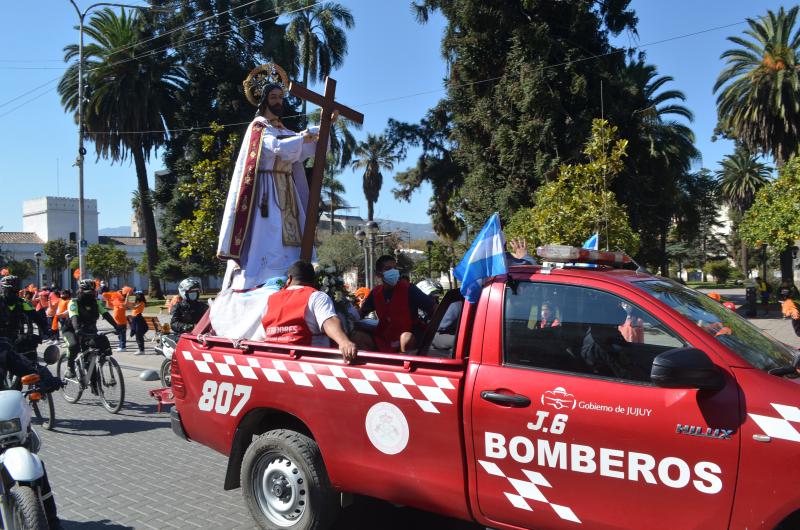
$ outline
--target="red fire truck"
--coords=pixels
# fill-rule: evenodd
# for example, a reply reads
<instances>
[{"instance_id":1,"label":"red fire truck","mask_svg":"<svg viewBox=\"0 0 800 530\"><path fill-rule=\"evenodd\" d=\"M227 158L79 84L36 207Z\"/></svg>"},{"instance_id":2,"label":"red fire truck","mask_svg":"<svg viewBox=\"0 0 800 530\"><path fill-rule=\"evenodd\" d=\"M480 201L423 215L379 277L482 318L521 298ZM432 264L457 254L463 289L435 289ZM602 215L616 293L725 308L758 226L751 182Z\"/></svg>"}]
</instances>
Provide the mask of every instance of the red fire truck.
<instances>
[{"instance_id":1,"label":"red fire truck","mask_svg":"<svg viewBox=\"0 0 800 530\"><path fill-rule=\"evenodd\" d=\"M252 516L262 528L323 529L333 524L343 500L357 493L501 529L628 528L642 529L800 528L800 389L795 352L706 296L670 280L627 268L625 255L549 245L538 252L546 262L567 262L563 267L520 266L485 283L478 304L466 303L455 290L445 295L417 352L404 355L360 351L355 363L344 365L337 350L231 340L196 331L180 338L171 372L176 404L171 416L173 429L180 437L208 446L229 457L224 489L241 488ZM438 350L430 344L447 309L459 317L452 348Z\"/></svg>"}]
</instances>

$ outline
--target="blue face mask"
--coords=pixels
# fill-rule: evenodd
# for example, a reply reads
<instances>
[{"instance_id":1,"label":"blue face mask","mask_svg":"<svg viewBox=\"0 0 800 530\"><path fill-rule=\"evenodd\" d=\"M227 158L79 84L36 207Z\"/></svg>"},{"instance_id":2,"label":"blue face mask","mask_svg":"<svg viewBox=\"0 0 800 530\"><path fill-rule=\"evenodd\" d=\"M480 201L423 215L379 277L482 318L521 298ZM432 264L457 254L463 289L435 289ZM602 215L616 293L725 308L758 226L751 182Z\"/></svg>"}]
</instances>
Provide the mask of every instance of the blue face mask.
<instances>
[{"instance_id":1,"label":"blue face mask","mask_svg":"<svg viewBox=\"0 0 800 530\"><path fill-rule=\"evenodd\" d=\"M390 270L383 272L383 281L389 286L393 287L398 283L400 276L399 270L395 269L390 269Z\"/></svg>"},{"instance_id":2,"label":"blue face mask","mask_svg":"<svg viewBox=\"0 0 800 530\"><path fill-rule=\"evenodd\" d=\"M195 292L190 292L188 293L187 294L187 299L191 301L195 301L198 300L199 296L199 293Z\"/></svg>"}]
</instances>

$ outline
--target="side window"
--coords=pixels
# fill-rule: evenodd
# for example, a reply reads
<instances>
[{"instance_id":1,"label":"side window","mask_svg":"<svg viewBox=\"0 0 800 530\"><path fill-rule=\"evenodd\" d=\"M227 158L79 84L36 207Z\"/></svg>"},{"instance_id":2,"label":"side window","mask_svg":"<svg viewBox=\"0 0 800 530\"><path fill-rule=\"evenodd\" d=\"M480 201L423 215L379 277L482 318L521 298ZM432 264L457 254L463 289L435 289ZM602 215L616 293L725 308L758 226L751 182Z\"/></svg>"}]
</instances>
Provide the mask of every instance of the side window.
<instances>
[{"instance_id":1,"label":"side window","mask_svg":"<svg viewBox=\"0 0 800 530\"><path fill-rule=\"evenodd\" d=\"M684 342L659 321L639 308L615 295L595 289L565 285L529 282L520 282L506 285L504 300L504 364L549 369L649 383L652 363L656 356L667 350L687 346Z\"/></svg>"}]
</instances>

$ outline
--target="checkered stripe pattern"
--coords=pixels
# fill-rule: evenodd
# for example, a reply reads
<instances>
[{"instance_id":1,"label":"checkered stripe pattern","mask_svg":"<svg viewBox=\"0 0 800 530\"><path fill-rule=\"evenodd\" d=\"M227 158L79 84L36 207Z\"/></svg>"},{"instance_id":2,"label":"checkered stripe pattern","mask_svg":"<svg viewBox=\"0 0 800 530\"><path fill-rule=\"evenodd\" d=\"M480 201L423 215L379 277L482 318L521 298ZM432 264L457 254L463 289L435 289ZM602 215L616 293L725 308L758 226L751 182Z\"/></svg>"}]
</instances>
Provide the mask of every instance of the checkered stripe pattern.
<instances>
[{"instance_id":1,"label":"checkered stripe pattern","mask_svg":"<svg viewBox=\"0 0 800 530\"><path fill-rule=\"evenodd\" d=\"M437 414L441 412L437 406L453 405L455 387L448 378L437 376L415 376L405 373L377 372L373 370L333 365L312 364L307 362L287 361L240 355L213 355L207 352L194 353L183 349L181 353L186 361L191 361L201 374L218 374L224 377L241 377L247 380L264 380L268 382L282 384L289 383L298 386L316 388L321 387L331 391L346 391L353 388L357 393L378 396L383 390L395 399L414 401L424 412Z\"/></svg>"},{"instance_id":2,"label":"checkered stripe pattern","mask_svg":"<svg viewBox=\"0 0 800 530\"><path fill-rule=\"evenodd\" d=\"M800 407L771 403L771 405L777 412L780 417L776 417L754 414L748 414L761 429L763 433L771 437L796 442L800 442L800 432L797 424L800 424Z\"/></svg>"},{"instance_id":3,"label":"checkered stripe pattern","mask_svg":"<svg viewBox=\"0 0 800 530\"><path fill-rule=\"evenodd\" d=\"M526 481L509 477L493 462L478 460L479 463L489 475L504 478L512 485L516 493L503 492L512 505L516 508L528 511L533 511L533 507L527 501L534 501L541 502L550 506L561 519L581 524L580 520L569 507L549 502L539 487L552 487L545 477L538 472L523 469L522 473L526 476Z\"/></svg>"}]
</instances>

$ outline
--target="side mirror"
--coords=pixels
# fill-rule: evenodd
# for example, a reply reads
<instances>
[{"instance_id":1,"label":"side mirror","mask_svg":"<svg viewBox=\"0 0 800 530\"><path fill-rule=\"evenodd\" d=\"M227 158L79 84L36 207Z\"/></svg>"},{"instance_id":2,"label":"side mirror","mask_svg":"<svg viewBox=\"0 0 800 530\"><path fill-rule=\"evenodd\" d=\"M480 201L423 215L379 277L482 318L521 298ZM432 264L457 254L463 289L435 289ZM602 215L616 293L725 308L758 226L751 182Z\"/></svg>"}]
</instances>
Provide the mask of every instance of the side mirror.
<instances>
[{"instance_id":1,"label":"side mirror","mask_svg":"<svg viewBox=\"0 0 800 530\"><path fill-rule=\"evenodd\" d=\"M47 365L51 365L57 363L60 357L61 353L59 347L56 345L50 345L44 350L43 355L43 360Z\"/></svg>"},{"instance_id":2,"label":"side mirror","mask_svg":"<svg viewBox=\"0 0 800 530\"><path fill-rule=\"evenodd\" d=\"M720 371L703 351L691 347L671 349L662 353L655 358L651 370L651 379L657 386L665 388L694 388L706 390L720 390L724 385L724 380Z\"/></svg>"}]
</instances>

